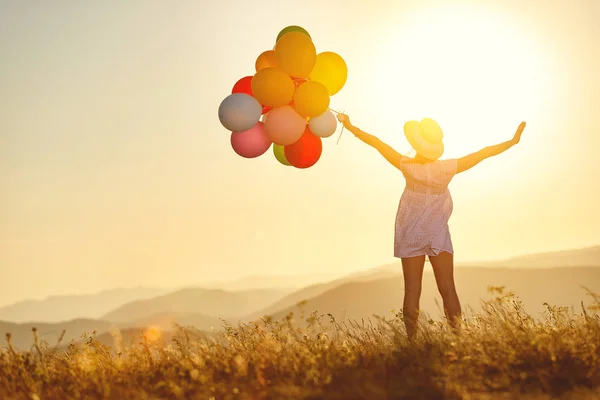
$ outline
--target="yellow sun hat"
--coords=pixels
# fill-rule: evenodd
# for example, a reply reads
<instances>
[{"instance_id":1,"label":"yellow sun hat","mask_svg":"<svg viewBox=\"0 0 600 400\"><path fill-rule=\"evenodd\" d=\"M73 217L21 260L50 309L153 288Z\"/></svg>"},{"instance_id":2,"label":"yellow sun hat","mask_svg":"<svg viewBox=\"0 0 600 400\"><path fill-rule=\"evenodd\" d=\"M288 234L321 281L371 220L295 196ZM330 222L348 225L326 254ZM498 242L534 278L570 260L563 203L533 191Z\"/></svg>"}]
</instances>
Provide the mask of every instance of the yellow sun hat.
<instances>
[{"instance_id":1,"label":"yellow sun hat","mask_svg":"<svg viewBox=\"0 0 600 400\"><path fill-rule=\"evenodd\" d=\"M404 132L406 137L410 144L417 153L426 158L433 161L441 157L444 151L443 136L443 132L439 124L432 119L428 118L425 118L420 121L408 121L404 126Z\"/></svg>"}]
</instances>

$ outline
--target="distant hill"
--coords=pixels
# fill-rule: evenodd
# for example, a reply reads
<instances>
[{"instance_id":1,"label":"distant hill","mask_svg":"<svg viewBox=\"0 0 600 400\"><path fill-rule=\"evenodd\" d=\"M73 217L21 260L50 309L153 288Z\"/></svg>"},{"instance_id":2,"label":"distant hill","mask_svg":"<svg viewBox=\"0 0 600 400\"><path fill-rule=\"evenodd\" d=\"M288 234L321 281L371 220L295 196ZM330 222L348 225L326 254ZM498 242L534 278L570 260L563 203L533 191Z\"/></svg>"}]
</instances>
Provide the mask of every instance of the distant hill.
<instances>
[{"instance_id":1,"label":"distant hill","mask_svg":"<svg viewBox=\"0 0 600 400\"><path fill-rule=\"evenodd\" d=\"M167 312L161 312L130 322L126 322L119 324L122 328L146 328L153 327L164 331L168 331L173 329L175 323L184 327L190 326L204 331L219 330L223 327L223 320L197 313Z\"/></svg>"},{"instance_id":2,"label":"distant hill","mask_svg":"<svg viewBox=\"0 0 600 400\"><path fill-rule=\"evenodd\" d=\"M477 266L533 268L579 267L600 267L600 246L592 246L583 248L541 253L536 253L528 255L517 256L504 260L489 262L473 263L469 263L470 266Z\"/></svg>"},{"instance_id":3,"label":"distant hill","mask_svg":"<svg viewBox=\"0 0 600 400\"><path fill-rule=\"evenodd\" d=\"M343 284L356 281L367 281L394 276L401 273L401 264L388 264L379 267L356 273L351 274L345 277L333 280L328 282L312 285L301 289L291 293L265 308L257 311L249 316L251 319L258 318L265 315L269 315L278 311L289 307L293 307L298 303L304 300L317 296Z\"/></svg>"},{"instance_id":4,"label":"distant hill","mask_svg":"<svg viewBox=\"0 0 600 400\"><path fill-rule=\"evenodd\" d=\"M339 277L334 274L306 274L304 275L257 275L247 276L239 279L228 281L221 281L204 283L201 286L208 289L220 289L228 291L244 291L258 289L275 289L289 292L310 285L328 281Z\"/></svg>"},{"instance_id":5,"label":"distant hill","mask_svg":"<svg viewBox=\"0 0 600 400\"><path fill-rule=\"evenodd\" d=\"M573 307L577 312L581 312L580 301L589 302L589 297L581 286L586 286L594 292L600 292L600 268L586 267L572 268L526 269L500 268L463 268L455 270L455 278L458 292L464 312L468 312L468 306L479 311L481 299L491 298L487 291L487 286L505 286L507 291L513 291L523 302L528 312L537 317L544 309L543 302L555 305ZM354 319L368 318L374 315L392 317L391 309L397 311L402 308L403 292L403 279L401 275L374 280L347 282L330 288L315 296L295 299L299 301L306 300L303 310L307 317L313 310L321 314L330 313L339 319L349 318ZM443 314L440 308L443 301L439 295L433 274L429 271L424 274L421 302L421 309L436 319ZM276 312L266 314L280 320L291 311L298 316L299 308L294 305L280 309ZM255 320L257 315L251 315L246 320ZM436 305L436 299L440 306Z\"/></svg>"},{"instance_id":6,"label":"distant hill","mask_svg":"<svg viewBox=\"0 0 600 400\"><path fill-rule=\"evenodd\" d=\"M26 300L6 306L0 308L0 321L8 321L18 323L23 323L32 321L55 322L67 321L79 318L96 319L116 308L132 301L146 299L162 295L173 290L161 288L141 288L120 288L102 291L98 293L86 295L75 295L53 296L40 300Z\"/></svg>"},{"instance_id":7,"label":"distant hill","mask_svg":"<svg viewBox=\"0 0 600 400\"><path fill-rule=\"evenodd\" d=\"M218 289L188 288L171 293L145 300L134 301L123 305L103 316L102 319L117 323L130 322L161 313L175 313L194 314L198 313L215 318L227 318L246 315L264 307L276 301L283 296L284 292L277 290L268 289L231 292Z\"/></svg>"}]
</instances>

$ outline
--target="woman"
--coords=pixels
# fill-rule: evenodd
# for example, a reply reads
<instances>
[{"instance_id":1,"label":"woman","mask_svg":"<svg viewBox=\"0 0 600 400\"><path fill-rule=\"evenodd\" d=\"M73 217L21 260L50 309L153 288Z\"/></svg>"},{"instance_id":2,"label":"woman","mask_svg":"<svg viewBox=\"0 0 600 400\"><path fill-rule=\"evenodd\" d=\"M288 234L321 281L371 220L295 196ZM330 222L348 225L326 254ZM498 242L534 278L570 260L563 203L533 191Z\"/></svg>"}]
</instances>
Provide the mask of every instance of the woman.
<instances>
[{"instance_id":1,"label":"woman","mask_svg":"<svg viewBox=\"0 0 600 400\"><path fill-rule=\"evenodd\" d=\"M425 119L420 122L410 121L404 125L404 133L417 155L413 158L403 156L377 138L352 125L347 115L339 113L338 120L359 139L377 149L388 161L402 172L406 181L406 187L401 197L395 223L394 257L401 257L405 287L403 311L408 338L412 340L415 336L419 311L419 305L425 257L430 259L439 291L443 299L444 311L452 328L458 328L461 317L461 307L455 286L453 272L453 249L448 222L454 206L447 186L455 174L466 171L485 159L500 154L519 142L526 122L520 124L512 140L493 146L487 147L477 152L458 159L439 160L444 150L442 130L436 122L430 119Z\"/></svg>"}]
</instances>

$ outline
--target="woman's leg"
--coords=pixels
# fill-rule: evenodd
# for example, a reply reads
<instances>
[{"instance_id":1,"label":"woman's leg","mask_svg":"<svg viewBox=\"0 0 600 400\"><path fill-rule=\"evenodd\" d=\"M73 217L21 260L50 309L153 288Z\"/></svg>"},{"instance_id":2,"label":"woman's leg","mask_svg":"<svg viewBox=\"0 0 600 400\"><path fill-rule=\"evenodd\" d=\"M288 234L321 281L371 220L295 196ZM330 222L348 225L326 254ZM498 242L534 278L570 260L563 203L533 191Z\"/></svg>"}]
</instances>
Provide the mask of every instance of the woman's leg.
<instances>
[{"instance_id":1,"label":"woman's leg","mask_svg":"<svg viewBox=\"0 0 600 400\"><path fill-rule=\"evenodd\" d=\"M442 252L437 256L433 256L429 257L433 269L437 284L438 289L443 299L444 311L451 326L456 329L459 325L461 314L461 307L455 286L454 275L453 254L446 252Z\"/></svg>"},{"instance_id":2,"label":"woman's leg","mask_svg":"<svg viewBox=\"0 0 600 400\"><path fill-rule=\"evenodd\" d=\"M401 259L402 263L405 289L403 307L404 322L409 340L413 340L416 333L417 324L419 312L419 302L421 293L423 270L424 270L425 256L419 256Z\"/></svg>"}]
</instances>

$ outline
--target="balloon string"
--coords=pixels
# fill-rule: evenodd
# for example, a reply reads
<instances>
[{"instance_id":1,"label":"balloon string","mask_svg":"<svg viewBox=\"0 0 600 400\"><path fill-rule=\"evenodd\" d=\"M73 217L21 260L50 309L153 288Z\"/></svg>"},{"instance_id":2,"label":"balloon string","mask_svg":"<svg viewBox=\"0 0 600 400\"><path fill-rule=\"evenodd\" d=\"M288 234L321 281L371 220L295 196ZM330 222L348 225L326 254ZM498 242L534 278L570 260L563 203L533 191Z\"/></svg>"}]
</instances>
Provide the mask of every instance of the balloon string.
<instances>
[{"instance_id":1,"label":"balloon string","mask_svg":"<svg viewBox=\"0 0 600 400\"><path fill-rule=\"evenodd\" d=\"M339 142L340 140L345 127L343 126L342 125L342 129L339 136L338 137L336 145L339 145Z\"/></svg>"},{"instance_id":2,"label":"balloon string","mask_svg":"<svg viewBox=\"0 0 600 400\"><path fill-rule=\"evenodd\" d=\"M339 145L339 142L344 131L345 126L342 126L342 129L339 136L338 135L337 143L335 144ZM340 112L341 111L337 111L331 108L329 108L329 110L337 114L344 113L344 111Z\"/></svg>"}]
</instances>

